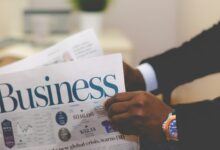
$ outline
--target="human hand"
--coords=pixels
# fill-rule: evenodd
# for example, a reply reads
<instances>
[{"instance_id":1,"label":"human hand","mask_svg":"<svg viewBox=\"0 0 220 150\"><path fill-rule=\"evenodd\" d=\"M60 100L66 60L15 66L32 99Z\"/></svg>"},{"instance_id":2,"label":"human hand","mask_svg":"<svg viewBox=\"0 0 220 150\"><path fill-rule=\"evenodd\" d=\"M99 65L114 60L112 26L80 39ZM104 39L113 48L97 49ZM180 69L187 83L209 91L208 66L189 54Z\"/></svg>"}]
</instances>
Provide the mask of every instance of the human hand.
<instances>
[{"instance_id":1,"label":"human hand","mask_svg":"<svg viewBox=\"0 0 220 150\"><path fill-rule=\"evenodd\" d=\"M109 99L105 104L105 107L108 113L109 118L112 123L113 128L117 130L123 134L132 135L136 135L144 138L150 141L155 143L159 143L165 138L163 133L162 126L163 122L167 119L168 115L172 110L173 109L161 101L155 96L151 94L145 92L139 91L136 92L134 92L122 93L118 94Z\"/></svg>"},{"instance_id":2,"label":"human hand","mask_svg":"<svg viewBox=\"0 0 220 150\"><path fill-rule=\"evenodd\" d=\"M129 91L134 91L141 90L145 91L146 89L146 87L144 79L142 75L138 69L133 68L124 62L123 61L124 74L125 78L125 82L126 90Z\"/></svg>"}]
</instances>

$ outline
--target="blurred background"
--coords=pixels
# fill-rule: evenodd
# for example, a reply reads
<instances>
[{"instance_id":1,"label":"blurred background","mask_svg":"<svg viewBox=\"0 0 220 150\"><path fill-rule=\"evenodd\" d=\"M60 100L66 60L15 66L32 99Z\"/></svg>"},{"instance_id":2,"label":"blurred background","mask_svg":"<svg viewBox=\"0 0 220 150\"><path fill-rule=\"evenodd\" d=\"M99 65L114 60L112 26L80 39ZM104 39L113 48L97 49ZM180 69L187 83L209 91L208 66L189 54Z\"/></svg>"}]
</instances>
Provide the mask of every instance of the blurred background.
<instances>
[{"instance_id":1,"label":"blurred background","mask_svg":"<svg viewBox=\"0 0 220 150\"><path fill-rule=\"evenodd\" d=\"M88 0L0 0L0 66L4 65L31 55L63 39L69 35L87 28L93 27L97 33L100 41L105 53L122 52L124 60L133 66L136 66L143 59L163 52L173 47L179 46L184 42L191 39L194 36L198 34L203 30L207 29L220 20L220 0L163 0L140 0L136 1L132 0L90 0L90 4L87 4ZM203 78L177 88L173 93L173 104L190 102L194 101L198 101L205 98L211 98L219 96L220 86L219 74Z\"/></svg>"}]
</instances>

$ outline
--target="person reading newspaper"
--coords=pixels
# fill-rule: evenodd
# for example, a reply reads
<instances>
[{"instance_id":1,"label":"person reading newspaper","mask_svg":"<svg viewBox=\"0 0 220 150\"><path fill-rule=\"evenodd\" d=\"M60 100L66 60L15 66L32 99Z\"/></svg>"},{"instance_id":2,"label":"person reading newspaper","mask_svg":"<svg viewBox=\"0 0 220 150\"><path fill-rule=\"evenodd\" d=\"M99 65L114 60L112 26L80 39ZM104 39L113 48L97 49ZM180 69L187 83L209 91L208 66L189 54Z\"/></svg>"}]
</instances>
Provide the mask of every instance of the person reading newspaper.
<instances>
[{"instance_id":1,"label":"person reading newspaper","mask_svg":"<svg viewBox=\"0 0 220 150\"><path fill-rule=\"evenodd\" d=\"M201 102L176 106L175 111L170 106L159 100L156 96L144 91L147 90L158 90L165 95L171 91L177 86L212 73L216 73L220 71L220 65L219 61L220 55L220 23L219 23L210 29L202 33L180 47L176 48L157 56L142 61L137 70L125 64L124 67L127 90L131 92L117 94L108 100L105 106L114 127L121 132L125 134L134 134L140 136L144 140L159 143L164 140L174 141L178 141L178 148L185 150L207 150L220 149L220 99L219 97L211 101L209 100L205 100Z\"/></svg>"}]
</instances>

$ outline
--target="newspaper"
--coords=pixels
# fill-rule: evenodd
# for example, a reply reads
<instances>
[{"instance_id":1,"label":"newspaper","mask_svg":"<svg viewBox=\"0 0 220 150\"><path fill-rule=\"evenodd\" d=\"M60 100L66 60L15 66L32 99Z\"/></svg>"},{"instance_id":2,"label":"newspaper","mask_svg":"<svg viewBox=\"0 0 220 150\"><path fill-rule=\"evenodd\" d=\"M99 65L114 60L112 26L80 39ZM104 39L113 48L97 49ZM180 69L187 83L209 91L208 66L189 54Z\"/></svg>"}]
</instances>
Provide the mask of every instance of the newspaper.
<instances>
[{"instance_id":1,"label":"newspaper","mask_svg":"<svg viewBox=\"0 0 220 150\"><path fill-rule=\"evenodd\" d=\"M72 36L45 50L25 59L4 67L0 68L0 74L2 74L14 72L33 68L40 66L53 64L63 62L72 61L76 60L89 58L103 55L103 52L101 48L97 38L94 31L90 29Z\"/></svg>"},{"instance_id":2,"label":"newspaper","mask_svg":"<svg viewBox=\"0 0 220 150\"><path fill-rule=\"evenodd\" d=\"M93 32L90 30L77 35L73 36L42 52L36 55L0 69L0 105L0 150L86 150L108 150L112 149L117 150L135 150L139 149L138 138L134 136L125 136L113 130L103 107L105 100L117 93L125 91L122 60L121 55L117 54L106 56L101 56L102 52L97 40ZM67 51L70 57L63 57ZM83 60L72 62L64 62L80 59ZM78 50L76 50L76 45L78 45ZM89 57L99 56L94 58Z\"/></svg>"}]
</instances>

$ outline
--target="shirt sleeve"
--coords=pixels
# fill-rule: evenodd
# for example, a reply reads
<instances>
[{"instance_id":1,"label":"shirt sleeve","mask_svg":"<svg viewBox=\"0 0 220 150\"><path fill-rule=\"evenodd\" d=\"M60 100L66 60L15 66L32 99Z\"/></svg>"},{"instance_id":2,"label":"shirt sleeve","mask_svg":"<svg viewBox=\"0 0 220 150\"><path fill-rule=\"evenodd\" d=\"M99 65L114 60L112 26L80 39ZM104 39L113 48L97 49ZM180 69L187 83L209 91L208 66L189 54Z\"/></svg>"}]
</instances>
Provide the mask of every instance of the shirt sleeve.
<instances>
[{"instance_id":1,"label":"shirt sleeve","mask_svg":"<svg viewBox=\"0 0 220 150\"><path fill-rule=\"evenodd\" d=\"M158 83L157 79L156 74L153 67L148 63L145 63L140 65L137 68L141 73L142 74L145 81L145 84L147 88L146 89L148 92L153 91L158 89Z\"/></svg>"}]
</instances>

